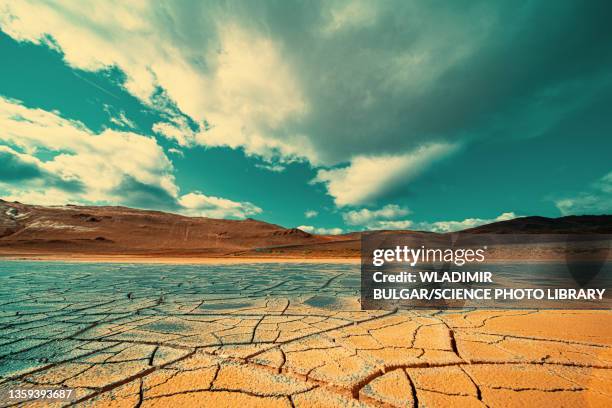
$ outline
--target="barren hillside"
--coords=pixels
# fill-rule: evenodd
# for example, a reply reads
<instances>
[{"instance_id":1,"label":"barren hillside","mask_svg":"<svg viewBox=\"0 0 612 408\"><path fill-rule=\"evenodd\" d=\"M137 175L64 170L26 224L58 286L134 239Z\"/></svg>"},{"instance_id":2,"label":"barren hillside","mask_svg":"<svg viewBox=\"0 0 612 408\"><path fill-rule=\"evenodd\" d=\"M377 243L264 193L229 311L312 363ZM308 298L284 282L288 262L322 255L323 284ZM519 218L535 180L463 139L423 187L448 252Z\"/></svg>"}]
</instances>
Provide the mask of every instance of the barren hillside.
<instances>
[{"instance_id":1,"label":"barren hillside","mask_svg":"<svg viewBox=\"0 0 612 408\"><path fill-rule=\"evenodd\" d=\"M0 200L0 255L39 255L72 254L174 256L210 257L225 256L285 256L308 257L359 257L361 232L334 236L328 235L313 235L295 228L290 229L256 220L223 220L200 217L188 217L169 213L112 206L38 206ZM473 233L612 233L612 215L556 218L527 217L480 226L466 231Z\"/></svg>"}]
</instances>

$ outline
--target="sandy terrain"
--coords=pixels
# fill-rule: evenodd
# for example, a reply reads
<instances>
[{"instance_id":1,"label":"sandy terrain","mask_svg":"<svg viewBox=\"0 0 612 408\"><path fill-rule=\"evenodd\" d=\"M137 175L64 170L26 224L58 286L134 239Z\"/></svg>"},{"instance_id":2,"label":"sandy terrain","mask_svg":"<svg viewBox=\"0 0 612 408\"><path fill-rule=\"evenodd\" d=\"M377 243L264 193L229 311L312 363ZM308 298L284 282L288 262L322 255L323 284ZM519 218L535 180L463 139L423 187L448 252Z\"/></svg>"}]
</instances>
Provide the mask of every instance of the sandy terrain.
<instances>
[{"instance_id":1,"label":"sandy terrain","mask_svg":"<svg viewBox=\"0 0 612 408\"><path fill-rule=\"evenodd\" d=\"M612 404L612 311L501 311L481 310L451 311L360 311L357 299L359 283L358 266L333 264L275 266L271 264L231 265L127 265L29 262L4 262L0 279L0 396L15 387L68 387L76 389L76 399L39 406L164 407L236 407L351 407L541 406L602 407Z\"/></svg>"}]
</instances>

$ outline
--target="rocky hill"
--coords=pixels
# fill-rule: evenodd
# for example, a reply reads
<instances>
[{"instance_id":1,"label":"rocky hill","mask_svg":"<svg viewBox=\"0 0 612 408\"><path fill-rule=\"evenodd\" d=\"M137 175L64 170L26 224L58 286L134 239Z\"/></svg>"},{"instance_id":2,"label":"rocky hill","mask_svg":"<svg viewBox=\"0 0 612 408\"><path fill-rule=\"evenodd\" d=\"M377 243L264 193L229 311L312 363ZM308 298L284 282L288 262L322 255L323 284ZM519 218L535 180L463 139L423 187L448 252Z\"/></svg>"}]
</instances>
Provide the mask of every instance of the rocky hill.
<instances>
[{"instance_id":1,"label":"rocky hill","mask_svg":"<svg viewBox=\"0 0 612 408\"><path fill-rule=\"evenodd\" d=\"M343 238L312 235L296 228L290 229L252 219L240 220L223 220L200 217L189 217L168 213L112 206L40 206L0 201L0 253L46 254L63 253L107 254L131 254L213 256L226 255L259 248L292 245L319 244Z\"/></svg>"},{"instance_id":2,"label":"rocky hill","mask_svg":"<svg viewBox=\"0 0 612 408\"><path fill-rule=\"evenodd\" d=\"M253 219L239 220L225 220L200 217L190 217L169 213L114 206L38 206L0 200L0 255L60 255L64 254L129 255L186 257L266 256L324 257L359 257L361 232L340 235L316 235L294 228L287 228ZM465 231L471 233L612 233L612 215L595 216L576 216L556 218L526 217L476 227Z\"/></svg>"}]
</instances>

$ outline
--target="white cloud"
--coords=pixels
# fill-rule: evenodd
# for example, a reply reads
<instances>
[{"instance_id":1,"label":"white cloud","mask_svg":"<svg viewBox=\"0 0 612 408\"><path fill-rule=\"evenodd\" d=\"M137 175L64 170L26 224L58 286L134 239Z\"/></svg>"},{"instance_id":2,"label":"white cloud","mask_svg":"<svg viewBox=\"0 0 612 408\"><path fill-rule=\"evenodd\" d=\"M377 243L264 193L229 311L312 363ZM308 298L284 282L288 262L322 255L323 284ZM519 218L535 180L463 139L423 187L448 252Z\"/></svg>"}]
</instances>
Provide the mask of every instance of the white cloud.
<instances>
[{"instance_id":1,"label":"white cloud","mask_svg":"<svg viewBox=\"0 0 612 408\"><path fill-rule=\"evenodd\" d=\"M578 196L573 198L568 198L562 199L555 201L555 205L563 216L571 215L575 215L581 213L585 213L591 212L591 210L599 206L600 202L599 198L593 195L586 194L582 194Z\"/></svg>"},{"instance_id":2,"label":"white cloud","mask_svg":"<svg viewBox=\"0 0 612 408\"><path fill-rule=\"evenodd\" d=\"M406 229L412 226L414 222L402 218L411 213L409 209L393 204L389 204L379 209L373 210L365 208L358 210L354 210L343 213L342 217L346 224L350 225L359 226L369 230L388 229Z\"/></svg>"},{"instance_id":3,"label":"white cloud","mask_svg":"<svg viewBox=\"0 0 612 408\"><path fill-rule=\"evenodd\" d=\"M111 116L110 119L111 123L112 123L120 127L131 129L136 129L137 127L133 121L127 118L127 117L124 112L118 112L120 113L116 116Z\"/></svg>"},{"instance_id":4,"label":"white cloud","mask_svg":"<svg viewBox=\"0 0 612 408\"><path fill-rule=\"evenodd\" d=\"M317 216L318 216L318 212L315 210L307 210L306 212L305 210L304 216L307 218L313 218Z\"/></svg>"},{"instance_id":5,"label":"white cloud","mask_svg":"<svg viewBox=\"0 0 612 408\"><path fill-rule=\"evenodd\" d=\"M451 232L499 221L509 220L517 217L516 213L510 212L504 213L493 219L470 218L459 221L417 222L404 218L411 213L408 209L397 205L390 204L375 210L364 209L349 211L341 214L346 224L361 227L368 230L402 230L406 229L431 231L442 233Z\"/></svg>"},{"instance_id":6,"label":"white cloud","mask_svg":"<svg viewBox=\"0 0 612 408\"><path fill-rule=\"evenodd\" d=\"M196 132L192 130L187 121L184 117L177 116L177 117L172 118L170 122L157 122L152 126L152 130L156 133L170 140L174 140L179 145L183 147L189 147L195 145Z\"/></svg>"},{"instance_id":7,"label":"white cloud","mask_svg":"<svg viewBox=\"0 0 612 408\"><path fill-rule=\"evenodd\" d=\"M312 234L327 235L338 235L343 233L343 230L340 228L320 228L312 226L306 225L303 225L296 227L301 230Z\"/></svg>"},{"instance_id":8,"label":"white cloud","mask_svg":"<svg viewBox=\"0 0 612 408\"><path fill-rule=\"evenodd\" d=\"M279 173L284 171L286 168L285 166L278 164L271 164L266 163L262 164L255 164L255 167L260 169L267 170L273 172Z\"/></svg>"},{"instance_id":9,"label":"white cloud","mask_svg":"<svg viewBox=\"0 0 612 408\"><path fill-rule=\"evenodd\" d=\"M392 220L408 215L411 212L406 208L393 204L389 204L377 210L370 210L366 208L359 210L354 210L346 212L342 216L345 222L350 225L367 225L373 221L377 221L381 219Z\"/></svg>"},{"instance_id":10,"label":"white cloud","mask_svg":"<svg viewBox=\"0 0 612 408\"><path fill-rule=\"evenodd\" d=\"M9 193L2 196L3 199L7 201L16 201L27 204L50 205L81 204L86 204L79 200L75 200L75 196L65 191L58 188L45 188L36 190L28 189L8 189Z\"/></svg>"},{"instance_id":11,"label":"white cloud","mask_svg":"<svg viewBox=\"0 0 612 408\"><path fill-rule=\"evenodd\" d=\"M329 98L323 90L331 90L344 81L330 73L330 67L309 64L314 60L304 61L290 49L289 38L271 30L264 21L257 21L249 4L226 7L218 5L165 5L146 1L128 3L119 1L91 2L54 1L49 3L25 0L17 2L0 0L0 29L16 40L42 44L60 50L67 64L78 69L94 71L117 67L125 74L125 89L143 102L166 113L168 121L156 123L153 130L183 146L203 145L242 148L248 154L260 155L265 158L306 159L313 165L332 165L353 156L360 162L361 144L355 143L347 152L339 154L325 148L333 139L327 134L334 129L322 131L316 123L323 105L313 106L315 97ZM390 9L369 1L353 1L322 6L318 11L324 26L321 32L342 37L347 29L371 26L379 21L380 13ZM393 62L399 52L423 72L431 72L433 66L448 67L448 64L433 63L423 57L428 41L416 48L396 49L371 56L367 53L354 56L386 66L397 65L392 71L405 72L405 58L398 63ZM365 111L363 116L379 111L375 104L367 104L367 100L387 101L388 85L378 79L381 88L358 98L374 111ZM359 72L359 81L383 74L383 79L392 77L376 63ZM330 100L338 114L328 116L337 123L346 103L344 92L333 92L337 100ZM201 129L190 129L176 119L179 113L188 115ZM353 134L360 138L361 125L355 120ZM312 80L325 85L322 90L316 90ZM362 129L370 133L380 130L372 120L373 129ZM324 55L330 51L323 47L320 51ZM447 55L445 47L438 55ZM391 135L381 135L387 142ZM118 123L129 123L116 117ZM399 88L392 84L393 93ZM349 59L342 64L356 62Z\"/></svg>"},{"instance_id":12,"label":"white cloud","mask_svg":"<svg viewBox=\"0 0 612 408\"><path fill-rule=\"evenodd\" d=\"M403 230L411 228L414 224L414 222L410 220L378 220L368 225L368 229L385 230Z\"/></svg>"},{"instance_id":13,"label":"white cloud","mask_svg":"<svg viewBox=\"0 0 612 408\"><path fill-rule=\"evenodd\" d=\"M373 201L396 188L414 179L435 161L447 156L456 148L452 145L444 144L430 144L419 148L409 153L398 155L374 156L356 156L347 167L328 170L319 170L313 182L325 184L329 193L334 199L336 205L341 206L366 204Z\"/></svg>"},{"instance_id":14,"label":"white cloud","mask_svg":"<svg viewBox=\"0 0 612 408\"><path fill-rule=\"evenodd\" d=\"M179 110L201 126L185 135L170 119L157 125L155 130L185 146L196 144L242 148L249 154L306 158L313 165L329 166L366 157L379 157L393 145L403 152L430 141L466 139L473 140L500 134L490 121L503 127L509 136L524 133L512 131L504 120L508 114L502 99L521 101L520 106L552 106L539 99L526 102L510 91L524 80L520 70L509 75L502 64L489 64L499 50L513 50L532 32L531 28L518 30L502 23L509 11L493 2L463 8L461 14L432 4L377 2L365 0L295 4L289 12L281 2L224 2L84 1L57 0L49 2L0 0L0 28L13 38L59 49L68 65L88 71L116 68L125 74L125 89L149 105L169 112ZM487 95L487 83L509 77L508 92L492 94L490 105L473 104L474 96ZM540 71L559 65L554 52L551 58L526 58L525 67ZM537 7L515 9L521 23L536 21L545 14ZM550 80L537 85L520 95L527 99L541 91L553 94ZM530 116L526 119L513 112L512 123L532 123ZM573 76L592 78L587 68ZM577 40L574 51L587 48ZM565 8L558 15L567 18Z\"/></svg>"},{"instance_id":15,"label":"white cloud","mask_svg":"<svg viewBox=\"0 0 612 408\"><path fill-rule=\"evenodd\" d=\"M219 28L220 52L209 53L205 59L211 63L214 74L205 77L201 88L189 91L197 95L177 95L177 99L197 100L192 109L178 105L190 116L200 119L206 119L212 126L211 130L199 133L198 141L203 144L214 146L244 147L247 152L259 154L269 158L276 150L284 156L302 156L301 147L308 149L307 139L296 135L288 135L284 138L269 138L271 131L280 127L287 120L306 113L307 107L297 80L278 50L278 45L270 38L246 31L235 24L227 24ZM200 117L202 112L206 112L206 118ZM200 91L206 88L207 92Z\"/></svg>"},{"instance_id":16,"label":"white cloud","mask_svg":"<svg viewBox=\"0 0 612 408\"><path fill-rule=\"evenodd\" d=\"M312 166L334 166L351 161L347 167L319 171L315 181L324 183L338 206L366 205L412 181L434 158L445 157L456 139L475 140L526 133L511 130L528 122L528 133L534 134L531 116L505 102L521 100L521 105L539 107L526 110L541 115L540 107L556 106L533 97L542 93L557 98L549 80L533 86L518 97L511 91L524 81L520 70L509 76L502 64L490 64L494 50L512 50L521 45L532 30L518 30L525 35L516 36L512 27L498 23L508 16L505 8L482 3L456 13L436 6L362 1L324 3L321 7L309 3L297 4L281 18L278 3L226 2L80 1L58 0L50 2L0 0L0 29L14 39L48 46L61 52L67 64L83 70L94 71L115 68L125 74L125 89L149 106L164 111L166 120L155 124L154 131L184 147L198 145L235 147L274 163L273 158L308 160ZM474 104L472 91L486 96L488 83L507 79L507 92L493 93L490 105ZM554 52L551 58L528 58L524 67L540 72L560 64ZM542 11L537 7L517 11L522 22L536 21ZM185 114L199 126L184 127L179 114ZM575 78L594 78L588 67ZM559 115L551 115L546 126L557 122ZM442 141L438 144L416 148L432 141ZM574 50L586 49L578 40ZM562 103L580 98L564 97ZM407 24L393 24L398 18ZM275 164L269 170L281 170Z\"/></svg>"},{"instance_id":17,"label":"white cloud","mask_svg":"<svg viewBox=\"0 0 612 408\"><path fill-rule=\"evenodd\" d=\"M565 198L555 201L555 205L563 215L575 215L588 214L593 215L604 214L608 214L612 213L612 171L602 177L591 185L589 191L582 192L573 197Z\"/></svg>"},{"instance_id":18,"label":"white cloud","mask_svg":"<svg viewBox=\"0 0 612 408\"><path fill-rule=\"evenodd\" d=\"M459 221L441 221L430 223L422 223L419 225L419 229L429 230L434 232L438 232L442 233L458 231L469 228L471 228L494 222L510 220L519 217L513 212L506 212L493 219L469 218Z\"/></svg>"},{"instance_id":19,"label":"white cloud","mask_svg":"<svg viewBox=\"0 0 612 408\"><path fill-rule=\"evenodd\" d=\"M107 129L96 135L79 122L66 119L56 113L26 107L17 102L0 97L0 140L18 147L28 154L34 156L39 149L44 148L57 153L52 159L40 164L42 168L64 180L79 180L89 188L81 194L80 200L96 202L120 197L113 191L127 175L139 183L155 186L173 196L178 192L172 172L172 165L155 139L130 132L124 132Z\"/></svg>"},{"instance_id":20,"label":"white cloud","mask_svg":"<svg viewBox=\"0 0 612 408\"><path fill-rule=\"evenodd\" d=\"M4 179L10 176L16 178L20 176L18 170L25 170L30 172L39 173L44 171L42 162L38 159L28 154L22 154L7 146L0 145L0 158L3 160L2 167L0 167L0 173Z\"/></svg>"},{"instance_id":21,"label":"white cloud","mask_svg":"<svg viewBox=\"0 0 612 408\"><path fill-rule=\"evenodd\" d=\"M45 3L25 1L17 2L0 2L0 28L16 40L44 44L59 49L70 66L89 71L118 67L126 74L125 89L151 107L173 111L159 101L158 88L182 111L203 127L199 132L189 131L175 120L155 125L155 131L186 146L195 143L213 146L243 147L247 153L271 157L275 155L294 157L316 156L306 137L284 131L275 136L274 131L281 129L286 121L305 114L308 109L301 87L291 67L281 53L279 45L269 36L249 29L218 7L210 7L202 14L199 29L206 40L198 41L178 35L169 28L180 13L172 7L160 7L152 2L80 2L62 1Z\"/></svg>"},{"instance_id":22,"label":"white cloud","mask_svg":"<svg viewBox=\"0 0 612 408\"><path fill-rule=\"evenodd\" d=\"M23 151L19 152L7 146L0 146L0 158L13 167L13 177L22 173L26 181L11 182L10 178L4 177L1 186L7 199L39 204L92 203L100 204L113 203L142 206L154 205L163 209L213 217L226 217L239 218L262 212L260 208L248 202L236 202L223 198L206 196L198 191L181 195L173 174L174 167L154 138L133 133L106 129L97 135L81 123L63 118L58 113L25 107L18 102L0 97L0 141ZM45 161L35 156L41 148L55 153L53 157Z\"/></svg>"},{"instance_id":23,"label":"white cloud","mask_svg":"<svg viewBox=\"0 0 612 408\"><path fill-rule=\"evenodd\" d=\"M262 209L248 202L237 202L222 198L212 196L208 196L196 191L184 195L179 198L179 202L183 208L183 212L189 215L197 216L201 216L213 218L242 218L261 213Z\"/></svg>"},{"instance_id":24,"label":"white cloud","mask_svg":"<svg viewBox=\"0 0 612 408\"><path fill-rule=\"evenodd\" d=\"M168 152L176 155L182 157L184 157L184 155L183 151L180 150L175 148L170 148L169 147Z\"/></svg>"},{"instance_id":25,"label":"white cloud","mask_svg":"<svg viewBox=\"0 0 612 408\"><path fill-rule=\"evenodd\" d=\"M414 179L434 158L446 156L452 145L443 143L416 148L426 140L422 135L434 132L437 126L419 126L421 118L435 117L426 109L415 121L415 130L406 130L403 121L388 106L389 100L408 107L418 104L424 77L432 84L460 58L445 58L454 50L466 50L467 39L476 38L471 29L464 33L463 18L446 26L466 41L449 48L448 37L431 31L427 15L414 14L415 31L393 26L394 40L365 46L360 53L342 53L362 38L354 36L359 29L376 28L376 39L381 34L378 23L395 12L395 7L366 1L355 1L309 6L309 15L297 20L305 25L294 29L303 36L285 35L289 22L280 24L273 6L252 6L248 2L231 6L195 2L188 5L140 1L136 3L119 1L91 2L54 1L50 2L0 0L0 29L16 40L42 44L59 50L70 67L91 71L118 68L125 76L125 89L149 106L162 111L164 120L154 124L153 131L185 148L197 145L237 148L275 164L262 166L271 171L282 171L282 162L305 159L313 166L331 166L351 160L348 167L319 171L315 180L325 184L338 206L366 204ZM391 143L398 144L401 153L414 148L410 153L383 154ZM129 119L116 114L111 120L116 124L130 126ZM420 9L408 5L406 10L412 15ZM410 41L400 44L402 35L409 35ZM435 140L452 139L440 133ZM368 137L371 143L361 143Z\"/></svg>"}]
</instances>

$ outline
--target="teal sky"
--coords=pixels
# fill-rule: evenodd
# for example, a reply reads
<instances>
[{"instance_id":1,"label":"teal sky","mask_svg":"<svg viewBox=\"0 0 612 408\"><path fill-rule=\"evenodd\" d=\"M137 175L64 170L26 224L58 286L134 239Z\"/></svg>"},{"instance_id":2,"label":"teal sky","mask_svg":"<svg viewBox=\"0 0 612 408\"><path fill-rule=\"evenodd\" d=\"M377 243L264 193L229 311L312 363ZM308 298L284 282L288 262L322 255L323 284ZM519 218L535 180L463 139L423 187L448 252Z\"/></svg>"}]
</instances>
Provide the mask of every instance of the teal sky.
<instances>
[{"instance_id":1,"label":"teal sky","mask_svg":"<svg viewBox=\"0 0 612 408\"><path fill-rule=\"evenodd\" d=\"M523 215L603 214L612 212L612 25L612 3L605 1L472 1L468 2L352 1L183 2L130 4L126 2L0 2L0 196L8 200L49 205L72 203L130 206L220 218L252 218L321 233L335 233L372 228L403 228L448 231Z\"/></svg>"}]
</instances>

